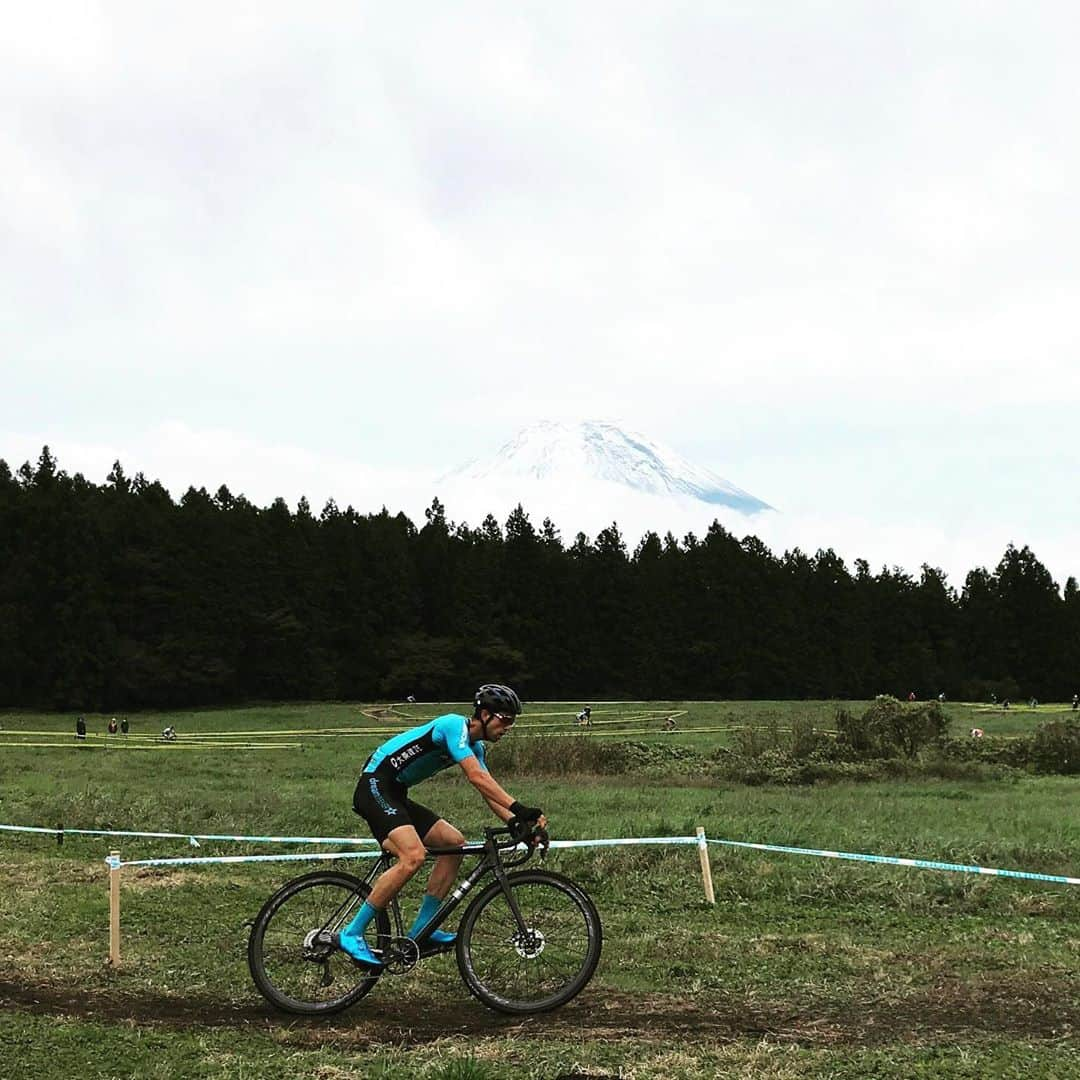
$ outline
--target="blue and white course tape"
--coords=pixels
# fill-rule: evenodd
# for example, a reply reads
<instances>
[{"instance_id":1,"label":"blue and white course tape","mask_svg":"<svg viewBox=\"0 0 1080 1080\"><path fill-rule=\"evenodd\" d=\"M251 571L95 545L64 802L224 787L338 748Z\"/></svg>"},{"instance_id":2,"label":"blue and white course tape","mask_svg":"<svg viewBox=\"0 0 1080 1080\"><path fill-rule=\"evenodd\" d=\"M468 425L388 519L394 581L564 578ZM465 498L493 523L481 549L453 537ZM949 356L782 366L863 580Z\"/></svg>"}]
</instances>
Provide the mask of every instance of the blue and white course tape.
<instances>
[{"instance_id":1,"label":"blue and white course tape","mask_svg":"<svg viewBox=\"0 0 1080 1080\"><path fill-rule=\"evenodd\" d=\"M710 845L948 872L968 873L1069 885L1080 885L1080 877L1075 877L911 858L708 838L696 835L677 837L608 838L584 840L555 840L549 845L553 849L591 848L651 845ZM197 848L199 840L259 843L346 844L369 846L378 845L374 839L350 837L257 836L121 830L102 830L59 827L52 828L0 824L0 831L32 833L61 837L66 834L161 839L184 839ZM116 866L155 866L189 864L221 864L251 862L306 861L379 857L379 849L363 852L303 853L272 855L197 857L117 861ZM105 860L112 867L112 856Z\"/></svg>"},{"instance_id":2,"label":"blue and white course tape","mask_svg":"<svg viewBox=\"0 0 1080 1080\"><path fill-rule=\"evenodd\" d=\"M380 851L325 853L297 853L278 855L231 856L207 857L186 857L134 860L121 860L117 857L109 856L104 860L112 869L124 866L153 866L203 864L222 864L252 862L275 862L361 858L372 858L380 856ZM587 840L557 840L550 843L550 848L555 849L641 845L699 845L698 836L681 837L618 838Z\"/></svg>"},{"instance_id":3,"label":"blue and white course tape","mask_svg":"<svg viewBox=\"0 0 1080 1080\"><path fill-rule=\"evenodd\" d=\"M270 836L247 836L243 835L137 831L133 830L106 830L70 828L59 826L53 828L6 825L0 825L0 831L34 833L58 836L69 834L80 835L174 839L239 842L336 844L376 845L377 841L372 838L338 837Z\"/></svg>"},{"instance_id":4,"label":"blue and white course tape","mask_svg":"<svg viewBox=\"0 0 1080 1080\"><path fill-rule=\"evenodd\" d=\"M723 846L817 857L856 861L930 870L969 873L991 876L1016 878L1071 885L1080 885L1080 878L1022 871L890 856L825 850L717 839L709 839L707 843Z\"/></svg>"}]
</instances>

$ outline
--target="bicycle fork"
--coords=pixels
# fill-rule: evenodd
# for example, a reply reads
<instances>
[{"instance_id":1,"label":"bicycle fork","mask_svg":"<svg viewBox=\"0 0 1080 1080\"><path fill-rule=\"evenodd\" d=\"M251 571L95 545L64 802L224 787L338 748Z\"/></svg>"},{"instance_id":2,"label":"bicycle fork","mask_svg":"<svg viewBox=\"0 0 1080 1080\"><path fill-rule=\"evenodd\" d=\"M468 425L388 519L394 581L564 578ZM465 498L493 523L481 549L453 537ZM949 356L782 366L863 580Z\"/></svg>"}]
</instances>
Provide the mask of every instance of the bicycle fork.
<instances>
[{"instance_id":1,"label":"bicycle fork","mask_svg":"<svg viewBox=\"0 0 1080 1080\"><path fill-rule=\"evenodd\" d=\"M494 873L510 908L520 935L524 936L530 929L526 925L509 883L506 871L499 859L495 858L493 867Z\"/></svg>"}]
</instances>

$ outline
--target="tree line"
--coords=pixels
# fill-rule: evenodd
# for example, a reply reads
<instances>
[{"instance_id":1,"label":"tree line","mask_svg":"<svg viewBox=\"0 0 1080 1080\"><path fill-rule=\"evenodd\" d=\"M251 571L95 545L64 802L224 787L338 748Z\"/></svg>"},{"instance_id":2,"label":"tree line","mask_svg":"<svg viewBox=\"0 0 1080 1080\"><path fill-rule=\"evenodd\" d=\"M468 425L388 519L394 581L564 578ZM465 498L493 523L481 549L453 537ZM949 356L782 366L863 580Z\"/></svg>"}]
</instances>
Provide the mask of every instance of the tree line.
<instances>
[{"instance_id":1,"label":"tree line","mask_svg":"<svg viewBox=\"0 0 1080 1080\"><path fill-rule=\"evenodd\" d=\"M222 486L213 494L191 487L177 502L159 482L127 475L118 462L101 486L64 472L46 446L36 464L13 470L0 459L0 705L96 711L263 700L384 699L459 700L476 683L493 679L513 684L526 699L868 698L882 692L973 699L1029 696L1062 701L1080 684L1080 590L1071 576L1062 590L1028 547L1008 547L996 569L973 568L958 592L940 570L924 564L918 576L856 560L851 569L833 549L775 555L755 536L738 540L715 522L702 537L646 534L631 552L615 523L595 536L564 540L550 519L536 526L520 505L502 525L490 515L477 527L451 522L436 498L419 526L401 513L362 514L329 501L317 516L303 498L293 512L281 498L262 508Z\"/></svg>"}]
</instances>

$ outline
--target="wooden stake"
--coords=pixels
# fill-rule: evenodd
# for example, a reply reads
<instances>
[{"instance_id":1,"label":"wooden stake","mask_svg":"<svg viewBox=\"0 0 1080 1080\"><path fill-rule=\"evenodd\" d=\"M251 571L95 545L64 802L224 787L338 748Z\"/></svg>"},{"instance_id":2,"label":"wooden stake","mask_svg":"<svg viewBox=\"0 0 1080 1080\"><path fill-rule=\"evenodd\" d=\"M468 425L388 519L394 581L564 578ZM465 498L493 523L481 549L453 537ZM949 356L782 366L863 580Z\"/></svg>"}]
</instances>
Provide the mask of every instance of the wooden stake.
<instances>
[{"instance_id":1,"label":"wooden stake","mask_svg":"<svg viewBox=\"0 0 1080 1080\"><path fill-rule=\"evenodd\" d=\"M112 850L108 858L109 872L110 921L109 926L109 962L112 967L118 968L121 962L120 953L120 853L116 850Z\"/></svg>"},{"instance_id":2,"label":"wooden stake","mask_svg":"<svg viewBox=\"0 0 1080 1080\"><path fill-rule=\"evenodd\" d=\"M709 903L715 905L715 898L706 835L703 827L697 827L696 832L698 839L698 847L705 892L706 898Z\"/></svg>"}]
</instances>

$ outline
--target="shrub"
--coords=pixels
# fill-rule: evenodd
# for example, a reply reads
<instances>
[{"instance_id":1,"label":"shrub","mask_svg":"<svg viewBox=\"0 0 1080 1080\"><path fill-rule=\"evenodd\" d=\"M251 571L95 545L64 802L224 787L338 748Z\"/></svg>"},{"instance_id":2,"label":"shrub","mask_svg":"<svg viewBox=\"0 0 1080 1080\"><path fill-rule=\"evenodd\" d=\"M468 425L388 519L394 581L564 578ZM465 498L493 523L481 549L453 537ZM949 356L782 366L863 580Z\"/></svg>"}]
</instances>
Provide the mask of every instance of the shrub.
<instances>
[{"instance_id":1,"label":"shrub","mask_svg":"<svg viewBox=\"0 0 1080 1080\"><path fill-rule=\"evenodd\" d=\"M896 760L837 761L814 757L801 760L784 750L769 750L754 759L742 758L733 755L721 761L717 770L722 779L754 786L766 784L793 785L807 785L819 782L854 781L870 781L907 775L909 768L906 763Z\"/></svg>"},{"instance_id":2,"label":"shrub","mask_svg":"<svg viewBox=\"0 0 1080 1080\"><path fill-rule=\"evenodd\" d=\"M1030 739L1030 760L1038 772L1048 773L1075 774L1080 772L1080 722L1071 717L1061 721L1048 722L1039 726Z\"/></svg>"},{"instance_id":3,"label":"shrub","mask_svg":"<svg viewBox=\"0 0 1080 1080\"><path fill-rule=\"evenodd\" d=\"M642 741L612 742L580 738L527 738L503 744L490 752L499 772L511 775L620 775L635 772L690 775L710 772L708 759L695 749L674 743L653 744Z\"/></svg>"},{"instance_id":4,"label":"shrub","mask_svg":"<svg viewBox=\"0 0 1080 1080\"><path fill-rule=\"evenodd\" d=\"M838 709L836 716L838 741L858 759L867 757L886 758L903 757L915 759L925 747L941 744L947 732L949 721L939 703L935 701L906 704L889 695L880 695L860 717L856 717L845 709Z\"/></svg>"},{"instance_id":5,"label":"shrub","mask_svg":"<svg viewBox=\"0 0 1080 1080\"><path fill-rule=\"evenodd\" d=\"M733 741L735 755L753 761L770 752L778 752L800 761L815 758L834 759L836 755L836 743L834 738L815 727L813 721L800 715L794 719L790 728L781 728L774 722L767 725L747 727L735 733Z\"/></svg>"},{"instance_id":6,"label":"shrub","mask_svg":"<svg viewBox=\"0 0 1080 1080\"><path fill-rule=\"evenodd\" d=\"M940 759L960 763L979 763L989 765L1001 765L1013 768L1023 768L1030 763L1032 738L1028 737L1011 738L989 735L984 738L975 739L968 736L957 737L947 736L940 742Z\"/></svg>"}]
</instances>

